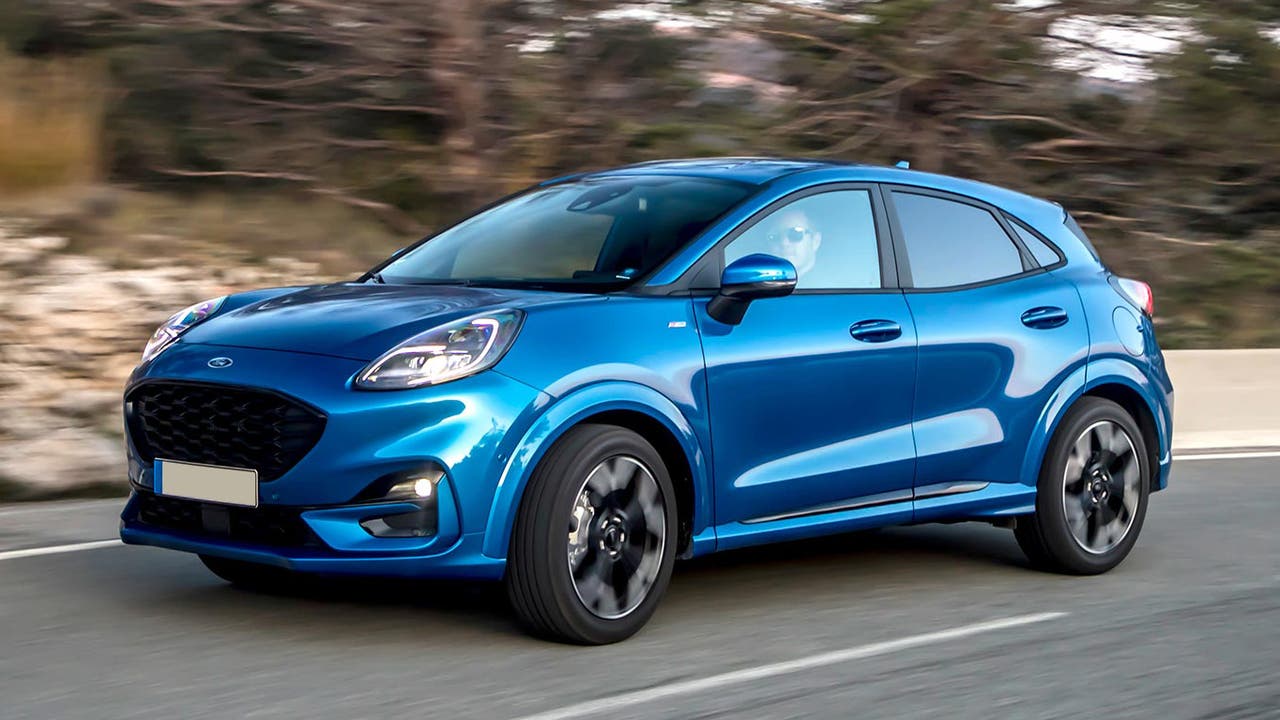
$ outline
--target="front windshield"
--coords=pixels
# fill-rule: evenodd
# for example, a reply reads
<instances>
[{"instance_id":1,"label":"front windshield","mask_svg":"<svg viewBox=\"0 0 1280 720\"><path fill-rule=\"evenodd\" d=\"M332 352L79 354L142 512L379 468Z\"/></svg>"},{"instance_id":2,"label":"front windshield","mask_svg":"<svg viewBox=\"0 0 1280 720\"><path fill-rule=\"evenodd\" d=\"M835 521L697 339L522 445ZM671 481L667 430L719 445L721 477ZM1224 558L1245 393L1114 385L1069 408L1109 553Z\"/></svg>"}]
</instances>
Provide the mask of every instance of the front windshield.
<instances>
[{"instance_id":1,"label":"front windshield","mask_svg":"<svg viewBox=\"0 0 1280 720\"><path fill-rule=\"evenodd\" d=\"M484 211L448 229L390 262L377 275L384 283L506 285L599 291L622 288L655 268L752 191L750 185L704 178L660 176L593 178L534 189Z\"/></svg>"}]
</instances>

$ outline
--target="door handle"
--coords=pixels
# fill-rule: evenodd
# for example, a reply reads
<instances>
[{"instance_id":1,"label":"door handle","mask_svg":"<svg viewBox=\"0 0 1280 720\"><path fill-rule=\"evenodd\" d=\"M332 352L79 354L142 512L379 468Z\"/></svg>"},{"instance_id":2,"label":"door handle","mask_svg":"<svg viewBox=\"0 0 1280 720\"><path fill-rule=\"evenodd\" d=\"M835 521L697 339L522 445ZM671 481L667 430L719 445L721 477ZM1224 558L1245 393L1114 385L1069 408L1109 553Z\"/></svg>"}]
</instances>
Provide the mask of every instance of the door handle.
<instances>
[{"instance_id":1,"label":"door handle","mask_svg":"<svg viewBox=\"0 0 1280 720\"><path fill-rule=\"evenodd\" d=\"M1021 321L1025 326L1035 329L1049 329L1058 327L1066 324L1069 318L1065 310L1055 306L1043 306L1028 310L1021 315Z\"/></svg>"},{"instance_id":2,"label":"door handle","mask_svg":"<svg viewBox=\"0 0 1280 720\"><path fill-rule=\"evenodd\" d=\"M850 327L850 334L856 340L873 343L886 342L899 338L902 334L902 328L897 322L877 319L858 322Z\"/></svg>"}]
</instances>

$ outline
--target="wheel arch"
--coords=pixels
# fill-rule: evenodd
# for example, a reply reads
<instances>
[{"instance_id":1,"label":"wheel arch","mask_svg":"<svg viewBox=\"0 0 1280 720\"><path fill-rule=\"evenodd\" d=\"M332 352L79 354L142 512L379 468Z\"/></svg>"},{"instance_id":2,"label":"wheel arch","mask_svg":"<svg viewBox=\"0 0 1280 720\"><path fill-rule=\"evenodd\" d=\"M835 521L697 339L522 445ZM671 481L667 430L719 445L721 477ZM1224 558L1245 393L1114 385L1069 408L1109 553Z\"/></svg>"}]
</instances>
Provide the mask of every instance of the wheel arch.
<instances>
[{"instance_id":1,"label":"wheel arch","mask_svg":"<svg viewBox=\"0 0 1280 720\"><path fill-rule=\"evenodd\" d=\"M677 495L680 535L679 554L691 554L693 536L710 524L711 498L706 459L698 436L690 422L673 402L652 388L628 382L604 382L578 389L557 399L535 420L521 439L502 471L489 512L482 546L484 555L495 558L507 558L513 523L529 479L543 456L567 430L585 423L608 423L631 429L651 442L667 464Z\"/></svg>"},{"instance_id":2,"label":"wheel arch","mask_svg":"<svg viewBox=\"0 0 1280 720\"><path fill-rule=\"evenodd\" d=\"M1152 491L1165 487L1170 454L1170 414L1155 398L1160 390L1135 364L1124 360L1105 358L1092 361L1079 368L1062 381L1044 408L1025 456L1021 475L1022 483L1036 486L1047 448L1063 417L1083 396L1100 397L1117 403L1128 412L1138 425L1146 445L1151 471Z\"/></svg>"},{"instance_id":3,"label":"wheel arch","mask_svg":"<svg viewBox=\"0 0 1280 720\"><path fill-rule=\"evenodd\" d=\"M1104 382L1090 387L1081 397L1097 397L1109 400L1121 406L1136 422L1142 435L1151 472L1151 491L1159 490L1160 481L1160 439L1156 424L1154 412L1141 393L1130 385L1118 382Z\"/></svg>"},{"instance_id":4,"label":"wheel arch","mask_svg":"<svg viewBox=\"0 0 1280 720\"><path fill-rule=\"evenodd\" d=\"M652 415L633 409L617 409L603 411L586 417L574 424L597 423L613 425L632 430L653 444L666 465L676 493L678 538L677 557L685 557L691 552L695 508L698 495L694 486L692 465L679 439L669 427Z\"/></svg>"}]
</instances>

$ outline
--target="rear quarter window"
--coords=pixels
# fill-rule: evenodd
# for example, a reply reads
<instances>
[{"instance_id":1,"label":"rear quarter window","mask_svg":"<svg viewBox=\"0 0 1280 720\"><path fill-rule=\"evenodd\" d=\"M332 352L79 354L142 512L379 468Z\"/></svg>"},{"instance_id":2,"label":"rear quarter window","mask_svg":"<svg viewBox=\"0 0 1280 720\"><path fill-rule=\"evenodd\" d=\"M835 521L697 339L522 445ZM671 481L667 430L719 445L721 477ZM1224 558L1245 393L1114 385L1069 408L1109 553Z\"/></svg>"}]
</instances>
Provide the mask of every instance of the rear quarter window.
<instances>
[{"instance_id":1,"label":"rear quarter window","mask_svg":"<svg viewBox=\"0 0 1280 720\"><path fill-rule=\"evenodd\" d=\"M1011 218L1007 218L1010 225L1024 245L1031 253L1038 266L1043 267L1053 266L1063 259L1058 250L1020 222Z\"/></svg>"},{"instance_id":2,"label":"rear quarter window","mask_svg":"<svg viewBox=\"0 0 1280 720\"><path fill-rule=\"evenodd\" d=\"M1101 258L1093 245L1083 230L1071 215L1067 213L1064 223L1073 234L1077 237L1090 253L1095 260L1101 263Z\"/></svg>"}]
</instances>

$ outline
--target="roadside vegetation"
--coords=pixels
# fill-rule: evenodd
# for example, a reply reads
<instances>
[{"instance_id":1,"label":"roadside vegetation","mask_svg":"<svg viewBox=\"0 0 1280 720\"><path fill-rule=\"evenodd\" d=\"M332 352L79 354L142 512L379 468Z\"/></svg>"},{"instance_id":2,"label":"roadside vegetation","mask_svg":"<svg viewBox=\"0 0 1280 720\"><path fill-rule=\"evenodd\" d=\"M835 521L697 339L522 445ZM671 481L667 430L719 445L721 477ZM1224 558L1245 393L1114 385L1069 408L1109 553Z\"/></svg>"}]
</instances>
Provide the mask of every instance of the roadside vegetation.
<instances>
[{"instance_id":1,"label":"roadside vegetation","mask_svg":"<svg viewBox=\"0 0 1280 720\"><path fill-rule=\"evenodd\" d=\"M123 490L119 392L148 334L168 313L198 300L243 289L351 277L397 247L499 195L547 176L663 157L764 154L827 157L884 164L908 159L914 168L976 178L1057 200L1076 213L1113 269L1152 283L1164 347L1280 346L1280 11L1273 3L1127 0L814 0L788 3L765 0L430 0L17 0L0 4L0 381L0 499L32 499Z\"/></svg>"},{"instance_id":2,"label":"roadside vegetation","mask_svg":"<svg viewBox=\"0 0 1280 720\"><path fill-rule=\"evenodd\" d=\"M43 208L75 250L98 251L124 263L141 248L198 260L212 247L251 258L293 253L350 275L384 252L488 199L549 175L659 157L740 154L804 155L886 163L908 158L914 167L976 178L1053 198L1075 212L1114 269L1149 280L1156 287L1163 343L1170 347L1280 344L1280 85L1280 12L1272 4L1243 2L903 0L788 3L764 1L477 0L470 2L259 0L19 0L0 13L0 191L10 208Z\"/></svg>"}]
</instances>

